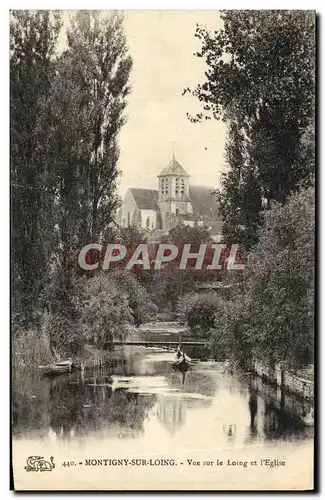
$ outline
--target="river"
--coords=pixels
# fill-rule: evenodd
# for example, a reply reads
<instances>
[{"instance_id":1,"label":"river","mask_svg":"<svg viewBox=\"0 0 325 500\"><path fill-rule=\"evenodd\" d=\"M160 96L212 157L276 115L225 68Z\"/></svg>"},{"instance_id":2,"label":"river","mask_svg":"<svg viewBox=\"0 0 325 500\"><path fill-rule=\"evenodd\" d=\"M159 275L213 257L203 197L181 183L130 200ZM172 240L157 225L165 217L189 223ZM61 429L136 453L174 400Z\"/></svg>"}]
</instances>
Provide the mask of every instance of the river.
<instances>
[{"instance_id":1,"label":"river","mask_svg":"<svg viewBox=\"0 0 325 500\"><path fill-rule=\"evenodd\" d=\"M299 413L308 411L306 403L296 406L296 414L277 400L267 386L256 383L256 379L242 372L227 373L222 363L196 360L191 367L182 385L182 375L171 370L171 361L176 357L174 353L158 349L143 349L144 355L134 356L131 348L126 348L124 357L113 369L99 366L50 379L32 373L24 388L15 387L13 393L13 453L17 480L22 488L30 489L33 474L22 474L28 455L53 456L57 464L55 473L60 469L61 486L73 479L76 489L103 487L102 464L98 460L128 458L159 460L166 457L184 468L184 473L173 474L175 468L169 467L167 477L160 467L149 467L145 476L137 476L138 472L132 472L134 490L145 486L145 481L155 481L155 486L166 489L166 479L174 477L173 488L181 481L189 483L194 480L189 471L196 467L190 461L231 461L219 476L218 485L222 489L230 480L233 466L239 481L252 486L251 481L257 481L242 475L247 458L300 461L299 456L310 459L312 465L313 428L304 426ZM116 466L114 476L105 487L114 489L118 481L130 481L125 468ZM213 475L207 473L199 480L209 484L208 489L215 489ZM47 488L50 475L40 474L37 486ZM86 460L93 460L93 466L86 465ZM271 467L263 467L263 471L271 471ZM61 489L56 482L53 489ZM68 462L74 465L66 467Z\"/></svg>"}]
</instances>

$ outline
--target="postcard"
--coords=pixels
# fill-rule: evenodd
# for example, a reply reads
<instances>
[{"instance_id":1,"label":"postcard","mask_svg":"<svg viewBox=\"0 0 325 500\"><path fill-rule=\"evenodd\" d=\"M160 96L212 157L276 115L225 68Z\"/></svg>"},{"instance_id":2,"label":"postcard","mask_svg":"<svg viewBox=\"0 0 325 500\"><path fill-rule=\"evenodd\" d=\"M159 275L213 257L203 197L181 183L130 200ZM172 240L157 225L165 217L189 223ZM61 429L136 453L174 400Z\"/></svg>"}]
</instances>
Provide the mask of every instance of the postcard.
<instances>
[{"instance_id":1,"label":"postcard","mask_svg":"<svg viewBox=\"0 0 325 500\"><path fill-rule=\"evenodd\" d=\"M141 11L14 11L10 13L11 246L12 394L12 487L17 491L275 491L314 490L314 398L315 90L316 12L307 10Z\"/></svg>"}]
</instances>

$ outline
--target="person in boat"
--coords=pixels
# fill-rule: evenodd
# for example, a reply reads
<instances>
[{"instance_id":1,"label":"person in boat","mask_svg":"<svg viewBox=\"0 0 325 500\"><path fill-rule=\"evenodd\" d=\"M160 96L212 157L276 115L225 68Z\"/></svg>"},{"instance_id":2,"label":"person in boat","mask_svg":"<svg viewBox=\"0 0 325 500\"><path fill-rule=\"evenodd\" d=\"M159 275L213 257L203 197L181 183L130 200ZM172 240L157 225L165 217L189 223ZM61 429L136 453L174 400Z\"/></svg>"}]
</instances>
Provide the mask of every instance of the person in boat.
<instances>
[{"instance_id":1,"label":"person in boat","mask_svg":"<svg viewBox=\"0 0 325 500\"><path fill-rule=\"evenodd\" d=\"M187 356L186 356L185 352L180 351L180 355L179 359L178 356L176 360L172 365L173 369L180 371L186 371L189 369L190 363L190 358Z\"/></svg>"}]
</instances>

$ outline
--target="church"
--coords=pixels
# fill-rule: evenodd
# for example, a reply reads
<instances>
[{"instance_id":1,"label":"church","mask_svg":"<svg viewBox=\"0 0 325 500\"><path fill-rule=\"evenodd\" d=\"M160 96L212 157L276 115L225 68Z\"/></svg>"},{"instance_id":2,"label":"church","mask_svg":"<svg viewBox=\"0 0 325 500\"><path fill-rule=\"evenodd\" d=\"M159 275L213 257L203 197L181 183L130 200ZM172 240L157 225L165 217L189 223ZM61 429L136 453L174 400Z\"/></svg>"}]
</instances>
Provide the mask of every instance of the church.
<instances>
[{"instance_id":1,"label":"church","mask_svg":"<svg viewBox=\"0 0 325 500\"><path fill-rule=\"evenodd\" d=\"M179 224L205 226L210 229L211 234L220 235L222 231L222 223L219 211L219 205L212 188L190 184L190 175L176 159L173 154L172 160L161 172L158 176L158 190L135 188L128 188L118 215L118 223L123 227L134 225L140 230L151 232L158 231L162 234L167 233L169 229Z\"/></svg>"}]
</instances>

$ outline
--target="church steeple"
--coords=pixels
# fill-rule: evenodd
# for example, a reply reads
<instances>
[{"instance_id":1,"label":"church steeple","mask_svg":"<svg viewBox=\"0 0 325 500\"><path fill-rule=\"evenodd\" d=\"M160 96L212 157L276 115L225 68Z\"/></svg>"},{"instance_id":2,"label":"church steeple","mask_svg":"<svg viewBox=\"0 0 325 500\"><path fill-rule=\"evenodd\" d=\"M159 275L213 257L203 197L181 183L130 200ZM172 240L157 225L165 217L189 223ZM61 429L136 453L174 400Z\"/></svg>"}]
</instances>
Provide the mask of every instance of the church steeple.
<instances>
[{"instance_id":1,"label":"church steeple","mask_svg":"<svg viewBox=\"0 0 325 500\"><path fill-rule=\"evenodd\" d=\"M172 224L176 225L180 221L182 216L184 216L191 210L189 196L189 174L176 159L174 149L172 150L172 158L168 165L164 168L158 176L159 182L159 187L158 204L162 214L163 228L168 227Z\"/></svg>"}]
</instances>

